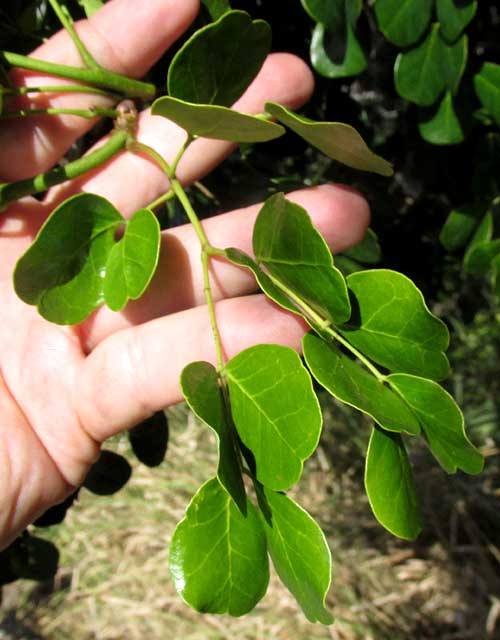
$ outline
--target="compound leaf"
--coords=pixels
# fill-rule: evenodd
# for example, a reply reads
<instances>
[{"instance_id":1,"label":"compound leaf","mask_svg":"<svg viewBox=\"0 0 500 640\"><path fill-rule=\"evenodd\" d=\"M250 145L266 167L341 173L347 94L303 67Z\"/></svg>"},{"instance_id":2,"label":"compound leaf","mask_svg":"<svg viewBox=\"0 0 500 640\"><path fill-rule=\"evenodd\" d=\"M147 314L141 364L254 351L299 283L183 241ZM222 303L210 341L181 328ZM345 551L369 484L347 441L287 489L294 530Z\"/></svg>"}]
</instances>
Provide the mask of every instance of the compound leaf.
<instances>
[{"instance_id":1,"label":"compound leaf","mask_svg":"<svg viewBox=\"0 0 500 640\"><path fill-rule=\"evenodd\" d=\"M310 622L319 622L323 624L331 624L334 619L325 607L325 601L331 580L331 555L325 536L316 522L303 508L286 495L267 490L263 490L258 497L263 511L262 519L273 564L280 578L296 599Z\"/></svg>"},{"instance_id":2,"label":"compound leaf","mask_svg":"<svg viewBox=\"0 0 500 640\"><path fill-rule=\"evenodd\" d=\"M353 314L348 324L339 329L342 334L351 344L376 362L392 371L414 374L439 380L447 377L449 368L448 361L444 353L448 346L449 336L446 325L428 310L421 292L409 278L397 272L384 269L374 269L353 273L346 278L351 295Z\"/></svg>"},{"instance_id":3,"label":"compound leaf","mask_svg":"<svg viewBox=\"0 0 500 640\"><path fill-rule=\"evenodd\" d=\"M395 65L395 85L398 92L402 97L421 106L430 106L435 102L447 85L447 81L442 69L442 61L444 49L444 44L439 34L439 24L434 24L425 39L421 44L407 52L398 54Z\"/></svg>"},{"instance_id":4,"label":"compound leaf","mask_svg":"<svg viewBox=\"0 0 500 640\"><path fill-rule=\"evenodd\" d=\"M494 119L500 127L500 65L492 63L485 62L482 67L479 73L474 76L474 85L476 93L483 106Z\"/></svg>"},{"instance_id":5,"label":"compound leaf","mask_svg":"<svg viewBox=\"0 0 500 640\"><path fill-rule=\"evenodd\" d=\"M462 128L454 110L452 93L448 90L440 103L438 108L430 120L419 123L419 130L421 135L428 143L439 145L448 145L461 143L464 139Z\"/></svg>"},{"instance_id":6,"label":"compound leaf","mask_svg":"<svg viewBox=\"0 0 500 640\"><path fill-rule=\"evenodd\" d=\"M285 128L275 123L271 122L221 106L216 105L194 104L166 96L156 100L152 106L152 114L163 116L174 122L192 135L238 142L265 142L279 137L285 133Z\"/></svg>"},{"instance_id":7,"label":"compound leaf","mask_svg":"<svg viewBox=\"0 0 500 640\"><path fill-rule=\"evenodd\" d=\"M247 501L240 468L238 461L238 454L235 440L236 436L227 413L215 368L210 363L201 361L191 363L183 369L180 380L182 391L187 403L196 416L211 428L217 436L219 455L217 477L221 485L233 499L243 513L246 508Z\"/></svg>"},{"instance_id":8,"label":"compound leaf","mask_svg":"<svg viewBox=\"0 0 500 640\"><path fill-rule=\"evenodd\" d=\"M169 426L167 417L164 411L154 412L152 416L138 424L128 431L129 440L133 451L139 461L149 467L154 467L159 466L165 457L168 446L169 436Z\"/></svg>"},{"instance_id":9,"label":"compound leaf","mask_svg":"<svg viewBox=\"0 0 500 640\"><path fill-rule=\"evenodd\" d=\"M127 483L131 476L132 472L132 468L126 459L122 456L110 450L103 449L98 460L93 464L82 485L88 490L98 495L104 496L111 495L117 492Z\"/></svg>"},{"instance_id":10,"label":"compound leaf","mask_svg":"<svg viewBox=\"0 0 500 640\"><path fill-rule=\"evenodd\" d=\"M303 339L303 352L307 365L315 379L335 397L339 400L364 412L374 419L380 426L389 431L404 432L414 435L420 434L420 427L418 421L398 395L358 364L340 352L335 346L312 333L307 333Z\"/></svg>"},{"instance_id":11,"label":"compound leaf","mask_svg":"<svg viewBox=\"0 0 500 640\"><path fill-rule=\"evenodd\" d=\"M417 42L428 27L431 18L433 2L432 0L376 0L374 8L379 28L387 39L393 43L401 47L406 47Z\"/></svg>"},{"instance_id":12,"label":"compound leaf","mask_svg":"<svg viewBox=\"0 0 500 640\"><path fill-rule=\"evenodd\" d=\"M481 473L483 466L483 458L467 437L462 413L450 394L434 381L405 374L391 374L387 379L390 385L398 391L417 416L432 452L443 468L449 473L454 473L459 469L467 473L474 474Z\"/></svg>"},{"instance_id":13,"label":"compound leaf","mask_svg":"<svg viewBox=\"0 0 500 640\"><path fill-rule=\"evenodd\" d=\"M170 570L176 589L187 604L202 613L228 613L233 616L240 616L251 610L263 596L267 588L269 577L269 568L266 547L266 538L261 521L252 504L247 502L244 516L214 477L199 488L187 509L185 517L176 527L170 546Z\"/></svg>"},{"instance_id":14,"label":"compound leaf","mask_svg":"<svg viewBox=\"0 0 500 640\"><path fill-rule=\"evenodd\" d=\"M114 311L120 311L130 299L137 299L142 295L149 284L155 272L159 257L161 236L159 223L154 214L148 209L139 209L130 219L127 223L123 237L111 248L106 264L103 293L107 306Z\"/></svg>"},{"instance_id":15,"label":"compound leaf","mask_svg":"<svg viewBox=\"0 0 500 640\"><path fill-rule=\"evenodd\" d=\"M390 433L374 427L371 434L367 454L365 472L365 486L370 505L375 516L382 525L393 534L401 538L412 540L416 538L422 529L421 518L410 465L403 441L399 434Z\"/></svg>"},{"instance_id":16,"label":"compound leaf","mask_svg":"<svg viewBox=\"0 0 500 640\"><path fill-rule=\"evenodd\" d=\"M475 0L442 0L436 0L436 5L437 17L440 24L443 35L448 41L452 42L456 40L475 15L478 4Z\"/></svg>"},{"instance_id":17,"label":"compound leaf","mask_svg":"<svg viewBox=\"0 0 500 640\"><path fill-rule=\"evenodd\" d=\"M228 11L216 21L195 32L174 56L168 71L168 92L170 96L191 103L231 106L243 93L258 72L270 50L271 42L271 33L269 25L263 20L252 21L249 15L242 11Z\"/></svg>"},{"instance_id":18,"label":"compound leaf","mask_svg":"<svg viewBox=\"0 0 500 640\"><path fill-rule=\"evenodd\" d=\"M276 103L268 102L265 106L266 111L280 122L292 130L313 146L329 157L353 168L377 173L384 176L389 176L393 174L392 166L385 160L371 151L357 131L347 124L331 122L318 122L297 114Z\"/></svg>"},{"instance_id":19,"label":"compound leaf","mask_svg":"<svg viewBox=\"0 0 500 640\"><path fill-rule=\"evenodd\" d=\"M285 198L283 194L278 193L268 199L258 214L253 231L253 250L257 260L270 274L295 295L304 301L318 313L337 323L345 322L350 316L350 304L345 280L340 271L334 267L332 254L321 235L313 225L309 216L303 208Z\"/></svg>"},{"instance_id":20,"label":"compound leaf","mask_svg":"<svg viewBox=\"0 0 500 640\"><path fill-rule=\"evenodd\" d=\"M348 22L343 25L343 32L330 28L321 23L316 24L311 40L310 53L311 62L315 70L322 75L329 78L339 78L357 75L365 69L367 64L365 55L355 35L353 27Z\"/></svg>"},{"instance_id":21,"label":"compound leaf","mask_svg":"<svg viewBox=\"0 0 500 640\"><path fill-rule=\"evenodd\" d=\"M62 324L75 324L83 320L104 301L103 285L106 262L114 240L114 235L118 227L125 222L120 213L105 198L92 194L86 193L74 196L57 207L42 226L35 241L18 261L14 274L14 285L17 295L25 302L37 306L39 311L46 319Z\"/></svg>"},{"instance_id":22,"label":"compound leaf","mask_svg":"<svg viewBox=\"0 0 500 640\"><path fill-rule=\"evenodd\" d=\"M228 380L233 420L242 442L252 451L255 458L257 479L265 486L276 491L287 489L299 480L302 471L303 463L313 452L318 444L322 423L322 416L310 377L296 352L286 347L262 344L246 349L229 361L225 367L224 373Z\"/></svg>"}]
</instances>

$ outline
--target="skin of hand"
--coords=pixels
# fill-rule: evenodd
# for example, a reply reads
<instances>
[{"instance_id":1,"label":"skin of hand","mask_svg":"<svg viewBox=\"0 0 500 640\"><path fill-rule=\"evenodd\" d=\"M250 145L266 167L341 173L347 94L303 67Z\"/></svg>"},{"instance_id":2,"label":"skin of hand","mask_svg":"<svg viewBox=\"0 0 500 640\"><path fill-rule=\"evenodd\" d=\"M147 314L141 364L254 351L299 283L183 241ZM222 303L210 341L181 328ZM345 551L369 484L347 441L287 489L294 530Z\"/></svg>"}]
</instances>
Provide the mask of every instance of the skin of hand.
<instances>
[{"instance_id":1,"label":"skin of hand","mask_svg":"<svg viewBox=\"0 0 500 640\"><path fill-rule=\"evenodd\" d=\"M1 213L0 316L0 488L0 549L8 545L29 523L80 485L99 454L101 442L117 432L130 428L153 413L182 399L178 382L181 369L194 359L215 362L214 343L204 299L198 240L188 224L163 233L159 270L144 297L117 314L103 307L78 327L61 327L47 322L15 296L11 282L15 262L31 243L44 220L61 200L80 191L92 191L109 199L126 216L167 191L166 177L150 159L124 152L92 174L52 189L42 202L26 197ZM77 32L99 63L112 70L139 78L180 37L198 13L198 0L149 0L146 4L130 0L111 0L90 19L76 24ZM246 272L223 261L213 260L211 273L219 329L227 359L256 343L277 343L299 349L305 326L299 318L281 310L261 295L252 295L256 284ZM18 180L49 169L93 123L74 116L45 117L6 121L0 125L0 181ZM360 194L342 185L327 185L289 194L290 198L305 207L333 250L338 252L360 241L369 222L369 206ZM312 74L302 61L288 54L272 54L236 107L253 114L262 110L267 99L298 109L313 91ZM251 231L259 205L211 218L203 223L209 239L215 247L235 246L251 254ZM189 149L179 167L179 176L186 185L207 173L234 149L229 143L199 139ZM185 137L183 130L145 110L141 115L137 138L171 160ZM82 65L77 51L66 32L59 32L33 53L35 57L71 65ZM19 104L33 108L56 107L86 108L92 104L107 104L105 98L80 94L39 94ZM13 81L21 85L49 84L40 73L12 70Z\"/></svg>"}]
</instances>

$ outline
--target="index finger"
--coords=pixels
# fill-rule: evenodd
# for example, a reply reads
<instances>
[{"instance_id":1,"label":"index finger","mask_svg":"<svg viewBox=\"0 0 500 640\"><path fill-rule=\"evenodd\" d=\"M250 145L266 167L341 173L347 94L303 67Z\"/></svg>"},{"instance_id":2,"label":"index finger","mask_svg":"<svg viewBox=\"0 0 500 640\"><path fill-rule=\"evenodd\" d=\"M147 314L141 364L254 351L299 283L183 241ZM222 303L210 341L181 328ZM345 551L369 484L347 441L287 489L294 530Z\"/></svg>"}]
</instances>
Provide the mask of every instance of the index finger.
<instances>
[{"instance_id":1,"label":"index finger","mask_svg":"<svg viewBox=\"0 0 500 640\"><path fill-rule=\"evenodd\" d=\"M159 59L162 54L186 29L195 17L199 7L199 0L149 0L143 3L132 0L111 0L90 18L74 24L79 36L99 64L112 71L132 77L140 77ZM0 176L5 181L22 179L47 170L68 150L75 140L92 127L95 121L67 115L63 116L43 116L17 120L10 120L0 128L0 142L2 149L0 160ZM54 94L48 93L23 98L23 108L67 108L86 109L92 106L109 106L109 99L103 96L84 94ZM74 66L82 66L82 60L68 33L62 29L30 55L39 59ZM15 84L29 86L53 84L72 84L61 79L55 80L39 73L16 69L12 73Z\"/></svg>"}]
</instances>

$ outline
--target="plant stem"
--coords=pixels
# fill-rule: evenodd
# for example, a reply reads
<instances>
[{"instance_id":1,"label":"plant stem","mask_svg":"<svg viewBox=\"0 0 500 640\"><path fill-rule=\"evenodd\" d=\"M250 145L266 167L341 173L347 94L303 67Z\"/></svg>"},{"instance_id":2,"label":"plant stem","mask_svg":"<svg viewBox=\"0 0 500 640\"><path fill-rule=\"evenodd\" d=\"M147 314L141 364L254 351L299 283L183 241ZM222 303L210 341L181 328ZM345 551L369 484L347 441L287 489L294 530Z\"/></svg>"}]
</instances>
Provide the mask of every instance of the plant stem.
<instances>
[{"instance_id":1,"label":"plant stem","mask_svg":"<svg viewBox=\"0 0 500 640\"><path fill-rule=\"evenodd\" d=\"M156 162L169 178L171 174L171 168L167 161L153 148L134 139L130 140L127 146L128 150L134 153L138 153L142 152L146 154L152 158Z\"/></svg>"},{"instance_id":2,"label":"plant stem","mask_svg":"<svg viewBox=\"0 0 500 640\"><path fill-rule=\"evenodd\" d=\"M0 93L6 96L13 96L26 95L32 93L84 93L101 95L114 100L122 98L121 96L111 93L99 88L85 85L46 85L42 86L8 87L0 87Z\"/></svg>"},{"instance_id":3,"label":"plant stem","mask_svg":"<svg viewBox=\"0 0 500 640\"><path fill-rule=\"evenodd\" d=\"M105 117L116 118L118 114L117 110L98 107L92 107L89 109L70 109L58 108L36 109L23 109L16 111L7 111L1 114L0 115L0 119L7 119L22 118L43 115L73 115L89 119L100 117Z\"/></svg>"},{"instance_id":4,"label":"plant stem","mask_svg":"<svg viewBox=\"0 0 500 640\"><path fill-rule=\"evenodd\" d=\"M77 177L101 165L112 157L125 147L128 137L128 133L117 129L102 146L85 156L63 166L57 166L49 171L28 179L10 183L0 184L0 211L8 204L25 196L43 192L52 186Z\"/></svg>"},{"instance_id":5,"label":"plant stem","mask_svg":"<svg viewBox=\"0 0 500 640\"><path fill-rule=\"evenodd\" d=\"M58 0L48 0L53 10L56 14L61 23L72 39L82 58L82 60L88 69L101 69L100 65L99 65L85 46L74 29L72 17L66 7L59 4Z\"/></svg>"},{"instance_id":6,"label":"plant stem","mask_svg":"<svg viewBox=\"0 0 500 640\"><path fill-rule=\"evenodd\" d=\"M156 96L156 87L152 84L138 81L102 68L94 69L81 68L44 61L3 50L0 54L0 59L6 62L10 65L58 77L62 77L110 90L124 96L151 99Z\"/></svg>"},{"instance_id":7,"label":"plant stem","mask_svg":"<svg viewBox=\"0 0 500 640\"><path fill-rule=\"evenodd\" d=\"M265 273L272 281L290 300L296 304L306 317L310 319L313 327L317 332L325 332L345 347L381 382L385 382L386 378L365 356L354 347L334 329L330 321L324 318L292 291L269 273Z\"/></svg>"},{"instance_id":8,"label":"plant stem","mask_svg":"<svg viewBox=\"0 0 500 640\"><path fill-rule=\"evenodd\" d=\"M159 197L148 205L147 204L147 209L153 210L175 197L174 191L170 190L166 192L166 193Z\"/></svg>"}]
</instances>

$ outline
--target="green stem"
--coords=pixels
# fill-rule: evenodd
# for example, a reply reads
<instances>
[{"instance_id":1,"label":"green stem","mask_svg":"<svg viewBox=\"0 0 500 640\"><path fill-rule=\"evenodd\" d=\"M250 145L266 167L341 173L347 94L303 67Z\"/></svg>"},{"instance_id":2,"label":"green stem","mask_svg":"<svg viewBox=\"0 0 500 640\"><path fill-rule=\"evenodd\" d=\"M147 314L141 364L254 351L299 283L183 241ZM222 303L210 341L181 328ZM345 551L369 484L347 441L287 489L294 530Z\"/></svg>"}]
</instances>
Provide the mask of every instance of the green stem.
<instances>
[{"instance_id":1,"label":"green stem","mask_svg":"<svg viewBox=\"0 0 500 640\"><path fill-rule=\"evenodd\" d=\"M100 66L93 57L83 43L76 32L73 25L73 20L69 12L65 6L61 6L57 0L48 0L53 10L56 14L61 23L72 39L81 56L86 67L90 69L99 69Z\"/></svg>"},{"instance_id":2,"label":"green stem","mask_svg":"<svg viewBox=\"0 0 500 640\"><path fill-rule=\"evenodd\" d=\"M127 142L128 134L124 131L116 130L102 146L85 156L63 166L57 166L49 171L28 179L10 183L0 184L0 211L8 204L25 196L43 192L50 187L79 176L100 166L124 148Z\"/></svg>"},{"instance_id":3,"label":"green stem","mask_svg":"<svg viewBox=\"0 0 500 640\"><path fill-rule=\"evenodd\" d=\"M122 97L99 88L85 85L47 85L43 86L7 87L0 87L0 93L6 96L20 96L32 93L84 93L100 95L107 97L114 100L121 98Z\"/></svg>"},{"instance_id":4,"label":"green stem","mask_svg":"<svg viewBox=\"0 0 500 640\"><path fill-rule=\"evenodd\" d=\"M127 146L128 150L134 153L138 153L142 152L150 156L160 167L165 173L169 178L171 174L171 168L167 161L153 148L150 146L140 142L134 139L130 141Z\"/></svg>"},{"instance_id":5,"label":"green stem","mask_svg":"<svg viewBox=\"0 0 500 640\"><path fill-rule=\"evenodd\" d=\"M36 109L24 109L16 111L7 111L1 114L0 115L0 119L7 119L22 118L43 115L73 115L89 119L100 117L106 117L115 118L119 115L117 111L113 109L109 109L98 107L92 107L89 109L70 109L58 108Z\"/></svg>"},{"instance_id":6,"label":"green stem","mask_svg":"<svg viewBox=\"0 0 500 640\"><path fill-rule=\"evenodd\" d=\"M354 347L342 336L333 329L333 327L329 326L325 330L337 341L349 350L371 373L382 383L386 382L386 376L379 371L363 354Z\"/></svg>"},{"instance_id":7,"label":"green stem","mask_svg":"<svg viewBox=\"0 0 500 640\"><path fill-rule=\"evenodd\" d=\"M153 210L175 197L174 191L170 190L164 194L156 199L152 202L145 208L152 210Z\"/></svg>"},{"instance_id":8,"label":"green stem","mask_svg":"<svg viewBox=\"0 0 500 640\"><path fill-rule=\"evenodd\" d=\"M10 65L58 77L62 77L110 90L124 96L151 99L156 96L156 87L152 84L138 81L102 68L94 69L81 68L44 61L3 50L0 54L0 60L6 61Z\"/></svg>"},{"instance_id":9,"label":"green stem","mask_svg":"<svg viewBox=\"0 0 500 640\"><path fill-rule=\"evenodd\" d=\"M310 319L313 326L317 331L321 333L325 332L350 351L380 382L385 382L386 378L365 356L354 347L334 329L331 323L319 314L299 296L298 296L280 281L267 272L266 274L272 281L290 300L296 304L306 317Z\"/></svg>"}]
</instances>

